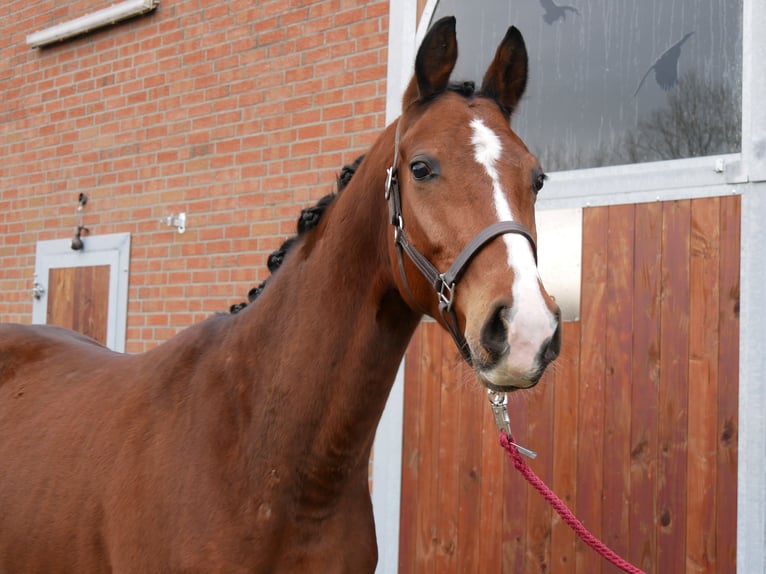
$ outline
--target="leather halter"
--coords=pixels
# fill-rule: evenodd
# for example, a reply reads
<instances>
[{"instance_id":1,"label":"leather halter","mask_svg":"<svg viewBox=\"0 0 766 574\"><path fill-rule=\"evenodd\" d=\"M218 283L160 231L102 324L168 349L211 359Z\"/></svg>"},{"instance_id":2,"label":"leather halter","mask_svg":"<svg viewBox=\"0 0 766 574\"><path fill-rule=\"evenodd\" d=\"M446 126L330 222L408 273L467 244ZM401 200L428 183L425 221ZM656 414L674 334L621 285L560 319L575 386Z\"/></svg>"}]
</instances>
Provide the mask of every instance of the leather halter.
<instances>
[{"instance_id":1,"label":"leather halter","mask_svg":"<svg viewBox=\"0 0 766 574\"><path fill-rule=\"evenodd\" d=\"M503 221L492 224L477 234L459 254L446 272L442 273L410 242L404 230L404 224L401 206L401 195L398 181L399 137L399 124L397 124L395 136L395 147L393 163L387 170L387 176L385 188L385 195L389 208L390 221L394 228L394 241L396 246L401 279L410 300L426 315L425 310L418 304L409 287L404 267L403 254L407 256L433 288L437 295L439 303L438 308L441 317L466 362L472 366L472 360L467 342L459 328L457 315L453 305L457 283L471 260L485 245L498 236L511 233L518 234L526 238L531 245L534 257L537 263L537 252L534 240L529 230L523 225L514 221Z\"/></svg>"}]
</instances>

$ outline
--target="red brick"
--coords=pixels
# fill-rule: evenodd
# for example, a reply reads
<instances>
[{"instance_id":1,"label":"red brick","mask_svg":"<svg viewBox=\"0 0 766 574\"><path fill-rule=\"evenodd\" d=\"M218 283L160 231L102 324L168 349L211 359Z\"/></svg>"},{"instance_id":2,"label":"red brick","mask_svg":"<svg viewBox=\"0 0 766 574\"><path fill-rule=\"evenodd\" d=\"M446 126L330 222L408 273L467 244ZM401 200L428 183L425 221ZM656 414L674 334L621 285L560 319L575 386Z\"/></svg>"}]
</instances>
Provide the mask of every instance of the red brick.
<instances>
[{"instance_id":1,"label":"red brick","mask_svg":"<svg viewBox=\"0 0 766 574\"><path fill-rule=\"evenodd\" d=\"M6 184L0 194L0 265L4 270L1 316L29 322L31 310L28 292L36 240L70 235L72 224L72 195L79 189L95 189L89 221L99 233L129 231L133 234L127 348L135 352L147 350L179 329L244 297L248 288L266 276L265 258L293 229L298 208L330 190L339 168L376 137L384 119L388 3L321 0L290 7L280 0L254 4L250 1L180 0L152 16L62 45L38 57L6 40L54 20L71 17L69 11L85 4L56 4L47 0L31 9L17 0L9 0L14 21L0 24L0 57L12 49L24 57L11 59L12 75L3 95L10 111L0 110L0 122L7 127L0 142L0 175ZM182 236L158 223L160 217L181 211L189 213L189 230Z\"/></svg>"}]
</instances>

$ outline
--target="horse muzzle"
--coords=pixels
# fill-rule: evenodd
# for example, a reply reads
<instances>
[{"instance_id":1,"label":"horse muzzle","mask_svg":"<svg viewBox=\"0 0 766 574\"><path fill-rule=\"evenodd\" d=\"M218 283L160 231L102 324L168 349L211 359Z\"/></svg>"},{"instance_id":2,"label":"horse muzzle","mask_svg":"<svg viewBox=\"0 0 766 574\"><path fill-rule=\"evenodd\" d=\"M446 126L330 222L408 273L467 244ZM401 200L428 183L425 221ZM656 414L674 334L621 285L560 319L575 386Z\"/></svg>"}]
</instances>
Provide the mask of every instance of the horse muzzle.
<instances>
[{"instance_id":1,"label":"horse muzzle","mask_svg":"<svg viewBox=\"0 0 766 574\"><path fill-rule=\"evenodd\" d=\"M477 338L468 338L474 365L480 380L487 388L499 392L530 388L536 385L539 381L548 365L558 357L561 347L561 329L560 310L556 305L552 311L533 314L517 312L503 303L496 305L482 326Z\"/></svg>"}]
</instances>

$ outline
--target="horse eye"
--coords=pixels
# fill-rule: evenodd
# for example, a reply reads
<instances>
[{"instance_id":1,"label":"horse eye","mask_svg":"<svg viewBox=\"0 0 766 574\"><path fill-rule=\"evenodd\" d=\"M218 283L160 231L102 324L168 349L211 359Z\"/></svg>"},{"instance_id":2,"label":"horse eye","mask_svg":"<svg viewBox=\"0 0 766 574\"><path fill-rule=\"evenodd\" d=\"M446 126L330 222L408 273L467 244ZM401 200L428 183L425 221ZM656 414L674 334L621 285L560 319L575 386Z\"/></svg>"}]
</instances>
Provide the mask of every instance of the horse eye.
<instances>
[{"instance_id":1,"label":"horse eye","mask_svg":"<svg viewBox=\"0 0 766 574\"><path fill-rule=\"evenodd\" d=\"M539 192L543 187L544 183L547 178L546 174L541 174L536 177L536 178L534 182L534 187L535 193Z\"/></svg>"},{"instance_id":2,"label":"horse eye","mask_svg":"<svg viewBox=\"0 0 766 574\"><path fill-rule=\"evenodd\" d=\"M429 178L433 176L433 172L430 166L426 162L422 161L414 161L410 166L411 172L413 176L416 180L424 180Z\"/></svg>"}]
</instances>

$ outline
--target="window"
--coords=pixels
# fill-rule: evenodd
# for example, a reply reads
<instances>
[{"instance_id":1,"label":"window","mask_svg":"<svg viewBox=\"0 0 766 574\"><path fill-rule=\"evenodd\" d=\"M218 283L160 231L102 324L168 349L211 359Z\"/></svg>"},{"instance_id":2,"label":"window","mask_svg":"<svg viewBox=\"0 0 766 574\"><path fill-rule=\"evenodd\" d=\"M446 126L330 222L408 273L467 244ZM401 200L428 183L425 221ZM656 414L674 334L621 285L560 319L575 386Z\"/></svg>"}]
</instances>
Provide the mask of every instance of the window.
<instances>
[{"instance_id":1,"label":"window","mask_svg":"<svg viewBox=\"0 0 766 574\"><path fill-rule=\"evenodd\" d=\"M447 15L457 16L460 56L453 78L480 79L510 23L519 28L524 36L530 60L530 77L526 94L513 121L515 130L550 172L564 170L734 153L741 151L742 1L652 0L625 3L612 0L580 0L512 2L502 1L467 3L456 0L440 0L436 5L432 21Z\"/></svg>"}]
</instances>

